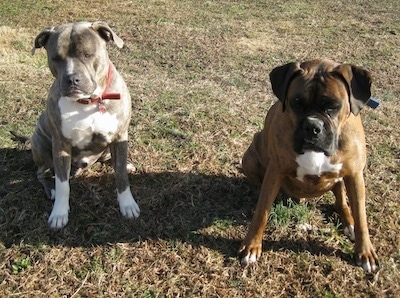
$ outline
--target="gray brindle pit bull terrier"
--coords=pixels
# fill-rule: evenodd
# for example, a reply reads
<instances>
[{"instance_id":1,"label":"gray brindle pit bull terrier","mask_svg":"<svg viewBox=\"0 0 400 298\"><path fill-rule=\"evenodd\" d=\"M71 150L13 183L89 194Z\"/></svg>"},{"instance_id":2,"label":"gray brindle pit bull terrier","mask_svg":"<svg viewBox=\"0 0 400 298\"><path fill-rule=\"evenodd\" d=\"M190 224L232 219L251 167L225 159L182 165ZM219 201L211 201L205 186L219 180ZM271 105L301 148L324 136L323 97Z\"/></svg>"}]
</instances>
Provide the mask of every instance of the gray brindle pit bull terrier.
<instances>
[{"instance_id":1,"label":"gray brindle pit bull terrier","mask_svg":"<svg viewBox=\"0 0 400 298\"><path fill-rule=\"evenodd\" d=\"M52 228L63 228L68 221L70 187L69 182L70 174L77 174L98 160L103 161L111 158L115 173L117 196L121 213L128 218L138 218L140 210L131 193L128 176L127 162L128 140L128 129L131 113L131 99L127 86L108 56L106 44L112 41L121 49L124 43L105 22L98 21L93 23L85 22L70 23L46 28L36 37L32 54L39 48L44 47L47 51L48 65L55 79L49 93L46 109L39 119L31 143L34 162L38 166L37 177L44 187L47 196L54 199L54 205L47 224Z\"/></svg>"}]
</instances>

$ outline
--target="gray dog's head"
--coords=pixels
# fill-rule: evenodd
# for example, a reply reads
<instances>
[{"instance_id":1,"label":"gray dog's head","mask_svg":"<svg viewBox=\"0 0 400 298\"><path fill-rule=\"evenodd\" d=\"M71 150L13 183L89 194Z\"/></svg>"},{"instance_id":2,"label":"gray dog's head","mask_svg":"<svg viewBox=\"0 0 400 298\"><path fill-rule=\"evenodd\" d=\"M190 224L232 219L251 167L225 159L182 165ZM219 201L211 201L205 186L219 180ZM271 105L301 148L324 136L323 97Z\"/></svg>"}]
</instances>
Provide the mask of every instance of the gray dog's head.
<instances>
[{"instance_id":1,"label":"gray dog's head","mask_svg":"<svg viewBox=\"0 0 400 298\"><path fill-rule=\"evenodd\" d=\"M85 22L70 23L46 28L36 37L32 51L32 55L37 48L44 47L47 51L48 61L48 65L53 75L56 79L56 83L61 96L68 97L75 99L92 97L101 94L101 91L104 87L107 75L109 60L106 48L106 43L112 41L121 49L124 43L105 22L98 21L93 23Z\"/></svg>"}]
</instances>

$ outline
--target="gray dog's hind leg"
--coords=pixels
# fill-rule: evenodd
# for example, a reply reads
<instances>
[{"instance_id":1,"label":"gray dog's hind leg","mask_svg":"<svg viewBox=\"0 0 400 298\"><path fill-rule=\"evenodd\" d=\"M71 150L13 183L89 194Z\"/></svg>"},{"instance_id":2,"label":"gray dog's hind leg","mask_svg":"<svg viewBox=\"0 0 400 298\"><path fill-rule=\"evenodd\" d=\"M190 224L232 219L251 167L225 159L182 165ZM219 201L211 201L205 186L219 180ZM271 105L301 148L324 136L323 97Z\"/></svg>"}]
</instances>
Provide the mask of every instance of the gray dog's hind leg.
<instances>
[{"instance_id":1,"label":"gray dog's hind leg","mask_svg":"<svg viewBox=\"0 0 400 298\"><path fill-rule=\"evenodd\" d=\"M37 177L38 179L41 183L42 184L47 197L53 200L55 199L55 180L51 169L45 170L47 171L42 172L40 168L39 168L37 173Z\"/></svg>"},{"instance_id":2,"label":"gray dog's hind leg","mask_svg":"<svg viewBox=\"0 0 400 298\"><path fill-rule=\"evenodd\" d=\"M55 190L55 185L53 163L52 152L51 147L51 143L45 142L35 133L32 137L31 140L32 154L34 162L38 168L37 173L37 178L43 186L47 197L54 200Z\"/></svg>"},{"instance_id":3,"label":"gray dog's hind leg","mask_svg":"<svg viewBox=\"0 0 400 298\"><path fill-rule=\"evenodd\" d=\"M55 191L55 183L53 170L52 165L44 161L42 157L43 152L39 153L39 152L33 149L32 150L33 158L35 163L38 167L37 174L37 178L43 186L45 192L47 197L51 199L54 199Z\"/></svg>"}]
</instances>

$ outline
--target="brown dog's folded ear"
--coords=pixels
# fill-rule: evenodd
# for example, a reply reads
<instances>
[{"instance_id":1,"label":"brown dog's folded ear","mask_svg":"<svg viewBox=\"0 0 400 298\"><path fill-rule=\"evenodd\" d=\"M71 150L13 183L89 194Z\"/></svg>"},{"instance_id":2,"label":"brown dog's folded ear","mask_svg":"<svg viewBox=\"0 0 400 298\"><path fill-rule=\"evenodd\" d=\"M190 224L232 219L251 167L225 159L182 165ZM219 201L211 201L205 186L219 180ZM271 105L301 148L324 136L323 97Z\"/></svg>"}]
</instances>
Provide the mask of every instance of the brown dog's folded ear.
<instances>
[{"instance_id":1,"label":"brown dog's folded ear","mask_svg":"<svg viewBox=\"0 0 400 298\"><path fill-rule=\"evenodd\" d=\"M106 22L102 21L97 21L93 23L92 24L92 28L97 31L102 38L108 42L112 40L118 46L116 47L122 48L124 43L122 39L112 30Z\"/></svg>"},{"instance_id":2,"label":"brown dog's folded ear","mask_svg":"<svg viewBox=\"0 0 400 298\"><path fill-rule=\"evenodd\" d=\"M285 110L286 104L286 100L287 90L289 86L291 81L293 80L294 76L301 72L300 64L297 62L293 62L275 68L271 71L270 75L270 79L272 87L274 93L282 103L283 111Z\"/></svg>"},{"instance_id":3,"label":"brown dog's folded ear","mask_svg":"<svg viewBox=\"0 0 400 298\"><path fill-rule=\"evenodd\" d=\"M371 96L371 83L372 81L370 73L366 70L360 67L355 66L351 64L342 64L335 68L334 72L337 72L347 83L348 87L350 91L349 98L350 96L350 105L351 111L354 115L358 115L360 111L367 103Z\"/></svg>"},{"instance_id":4,"label":"brown dog's folded ear","mask_svg":"<svg viewBox=\"0 0 400 298\"><path fill-rule=\"evenodd\" d=\"M56 27L48 27L41 30L43 31L39 33L35 39L34 44L34 46L31 51L32 55L34 54L36 49L44 47L47 42L49 37L54 31L54 28Z\"/></svg>"}]
</instances>

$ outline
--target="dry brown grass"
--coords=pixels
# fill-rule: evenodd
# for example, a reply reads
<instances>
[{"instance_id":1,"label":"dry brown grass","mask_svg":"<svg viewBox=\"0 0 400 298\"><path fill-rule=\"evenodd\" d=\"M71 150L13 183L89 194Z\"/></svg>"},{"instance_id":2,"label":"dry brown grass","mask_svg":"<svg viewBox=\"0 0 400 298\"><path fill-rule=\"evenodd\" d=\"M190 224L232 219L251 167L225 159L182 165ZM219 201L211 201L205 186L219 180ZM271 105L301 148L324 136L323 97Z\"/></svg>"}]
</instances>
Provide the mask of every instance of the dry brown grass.
<instances>
[{"instance_id":1,"label":"dry brown grass","mask_svg":"<svg viewBox=\"0 0 400 298\"><path fill-rule=\"evenodd\" d=\"M400 196L400 131L398 123L400 87L400 2L396 0L380 1L175 1L171 0L133 1L34 1L3 1L0 5L0 90L2 97L0 131L0 296L77 297L112 297L116 296L159 297L398 297L400 293L400 213L398 203ZM241 268L235 254L240 241L245 235L257 197L257 190L248 184L236 167L254 132L261 126L265 113L274 101L268 78L269 71L281 63L318 57L358 64L370 70L374 76L373 94L384 102L378 109L362 111L368 142L368 166L366 170L368 214L371 235L379 255L382 267L376 275L367 275L352 263L352 243L346 240L330 205L333 196L328 195L303 207L293 206L295 214L276 208L276 212L285 223L270 224L266 229L263 255L257 266ZM72 180L70 223L59 232L48 230L46 223L51 207L35 177L35 169L28 150L10 140L8 131L12 129L30 134L44 103L51 80L44 50L30 57L33 39L43 27L70 21L99 19L106 20L125 41L124 49L109 47L110 55L130 86L133 102L133 115L130 133L130 158L138 170L131 177L132 187L143 213L137 221L127 221L120 217L115 197L112 171L108 165L98 165L79 179ZM307 232L299 228L300 217L314 228Z\"/></svg>"}]
</instances>

